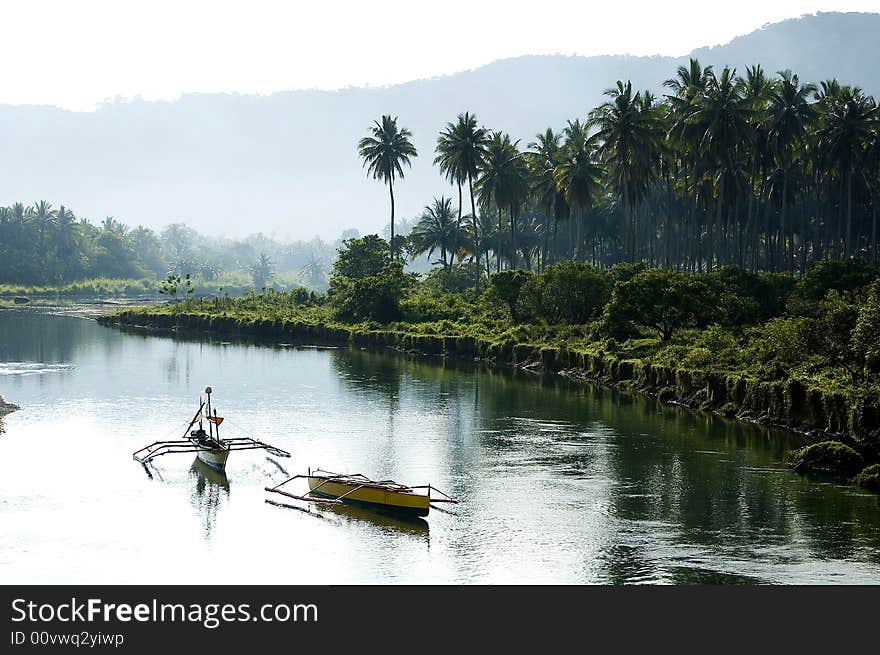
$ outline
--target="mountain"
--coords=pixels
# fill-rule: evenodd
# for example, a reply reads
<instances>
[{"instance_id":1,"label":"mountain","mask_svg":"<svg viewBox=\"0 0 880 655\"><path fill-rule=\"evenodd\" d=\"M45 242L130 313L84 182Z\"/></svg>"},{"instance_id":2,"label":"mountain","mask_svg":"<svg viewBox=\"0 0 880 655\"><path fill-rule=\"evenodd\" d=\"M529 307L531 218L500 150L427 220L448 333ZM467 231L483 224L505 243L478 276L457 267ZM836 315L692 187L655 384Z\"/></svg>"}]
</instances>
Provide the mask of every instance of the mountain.
<instances>
[{"instance_id":1,"label":"mountain","mask_svg":"<svg viewBox=\"0 0 880 655\"><path fill-rule=\"evenodd\" d=\"M569 118L582 117L602 100L602 92L618 79L631 79L636 87L662 93L662 85L689 57L575 56L522 56L452 75L381 88L352 88L335 91L292 91L263 96L199 93L168 102L126 101L106 105L93 112L71 112L52 107L0 106L0 204L47 199L98 221L108 214L128 223L158 227L180 219L207 233L241 235L258 231L293 237L335 237L346 227L375 232L388 222L387 188L366 178L356 152L356 142L382 113L392 113L413 131L420 155L405 180L396 187L399 217L414 217L434 195L454 193L431 165L437 132L460 112L470 109L489 128L507 130L524 145L545 126L562 127ZM880 14L825 13L772 24L722 45L693 51L703 64L745 66L760 62L769 73L789 67L807 82L836 77L880 97L880 72L875 55Z\"/></svg>"}]
</instances>

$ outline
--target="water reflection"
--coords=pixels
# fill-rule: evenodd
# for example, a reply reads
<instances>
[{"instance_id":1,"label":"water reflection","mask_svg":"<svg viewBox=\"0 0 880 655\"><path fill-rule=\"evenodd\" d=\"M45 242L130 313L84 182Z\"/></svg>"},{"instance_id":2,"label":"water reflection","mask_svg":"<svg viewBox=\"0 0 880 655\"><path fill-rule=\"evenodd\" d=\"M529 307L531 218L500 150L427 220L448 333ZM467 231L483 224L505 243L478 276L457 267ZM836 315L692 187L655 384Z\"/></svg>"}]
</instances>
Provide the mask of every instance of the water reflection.
<instances>
[{"instance_id":1,"label":"water reflection","mask_svg":"<svg viewBox=\"0 0 880 655\"><path fill-rule=\"evenodd\" d=\"M422 518L400 516L375 510L348 505L326 505L318 505L319 512L325 516L332 517L342 524L362 524L367 527L386 533L391 532L423 538L425 543L429 544L429 522Z\"/></svg>"},{"instance_id":2,"label":"water reflection","mask_svg":"<svg viewBox=\"0 0 880 655\"><path fill-rule=\"evenodd\" d=\"M209 540L216 524L218 511L223 504L228 501L230 490L230 485L226 474L209 467L196 457L189 470L190 477L194 480L195 484L191 497L191 501L203 523L204 537Z\"/></svg>"},{"instance_id":3,"label":"water reflection","mask_svg":"<svg viewBox=\"0 0 880 655\"><path fill-rule=\"evenodd\" d=\"M347 349L303 349L243 340L228 342L118 332L78 318L0 311L0 361L68 365L71 369L49 375L0 375L0 395L21 405L0 440L0 498L12 499L0 506L0 578L37 582L90 582L87 570L112 571L115 579L136 582L139 557L169 549L238 560L258 549L266 554L228 573L235 583L422 582L549 582L672 583L880 581L880 514L877 497L844 485L799 478L783 462L796 437L566 380L462 362ZM310 516L267 506L264 485L310 466L415 484L432 483L462 501L449 512L436 511L414 523L356 507L314 507ZM156 439L178 437L181 418L191 415L191 399L208 383L218 390L230 430L239 425L292 453L294 459L277 462L261 453L240 452L231 464L237 493L232 500L228 480L200 463L172 457L144 473L131 463L131 452ZM47 477L76 494L48 498L34 491L33 480ZM182 582L197 573L183 567L162 581ZM78 565L48 569L46 563L75 557ZM105 528L94 516L118 518ZM94 543L106 545L97 558Z\"/></svg>"}]
</instances>

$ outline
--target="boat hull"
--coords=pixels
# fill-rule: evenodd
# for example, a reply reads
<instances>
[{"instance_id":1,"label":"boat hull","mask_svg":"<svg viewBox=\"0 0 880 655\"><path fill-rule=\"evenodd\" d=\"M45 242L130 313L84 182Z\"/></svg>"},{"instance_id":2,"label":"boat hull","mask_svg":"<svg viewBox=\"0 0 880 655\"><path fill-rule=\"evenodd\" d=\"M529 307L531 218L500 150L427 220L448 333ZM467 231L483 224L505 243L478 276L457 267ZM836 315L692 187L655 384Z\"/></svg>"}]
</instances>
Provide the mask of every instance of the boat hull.
<instances>
[{"instance_id":1,"label":"boat hull","mask_svg":"<svg viewBox=\"0 0 880 655\"><path fill-rule=\"evenodd\" d=\"M358 485L339 482L328 482L324 477L308 477L308 483L311 495L334 499L346 495L340 499L343 503L401 515L422 517L428 515L430 506L430 498L426 495L398 491L394 491L368 486L364 486L356 490Z\"/></svg>"},{"instance_id":2,"label":"boat hull","mask_svg":"<svg viewBox=\"0 0 880 655\"><path fill-rule=\"evenodd\" d=\"M217 471L221 472L225 471L226 464L230 451L227 449L212 449L208 450L201 450L197 451L197 459L199 460L207 466Z\"/></svg>"}]
</instances>

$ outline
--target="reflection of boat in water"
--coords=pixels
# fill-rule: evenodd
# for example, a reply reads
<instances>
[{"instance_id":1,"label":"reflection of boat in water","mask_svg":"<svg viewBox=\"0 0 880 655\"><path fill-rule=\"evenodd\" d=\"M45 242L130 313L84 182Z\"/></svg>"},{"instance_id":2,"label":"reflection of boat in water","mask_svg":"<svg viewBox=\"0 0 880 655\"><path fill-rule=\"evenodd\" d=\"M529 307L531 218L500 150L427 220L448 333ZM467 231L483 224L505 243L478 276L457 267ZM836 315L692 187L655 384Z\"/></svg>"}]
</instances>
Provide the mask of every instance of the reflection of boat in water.
<instances>
[{"instance_id":1,"label":"reflection of boat in water","mask_svg":"<svg viewBox=\"0 0 880 655\"><path fill-rule=\"evenodd\" d=\"M429 530L429 523L423 518L416 516L411 516L371 509L354 505L329 505L322 509L322 512L328 512L346 521L369 524L377 527L414 535L428 536Z\"/></svg>"},{"instance_id":2,"label":"reflection of boat in water","mask_svg":"<svg viewBox=\"0 0 880 655\"><path fill-rule=\"evenodd\" d=\"M133 453L133 458L144 465L159 456L172 453L195 452L198 459L208 466L219 471L224 471L229 454L232 450L244 450L263 449L273 455L280 457L289 457L290 453L250 437L239 437L220 439L220 426L224 420L211 405L211 387L207 387L196 413L184 432L184 439L167 441L157 441ZM204 428L207 423L207 432Z\"/></svg>"},{"instance_id":3,"label":"reflection of boat in water","mask_svg":"<svg viewBox=\"0 0 880 655\"><path fill-rule=\"evenodd\" d=\"M202 490L209 486L219 488L228 492L230 488L229 480L225 472L217 470L204 462L198 456L194 459L190 469L190 473L199 479L197 489Z\"/></svg>"},{"instance_id":4,"label":"reflection of boat in water","mask_svg":"<svg viewBox=\"0 0 880 655\"><path fill-rule=\"evenodd\" d=\"M458 503L454 499L430 485L408 486L389 480L372 480L361 474L338 474L318 469L313 471L310 468L306 475L296 475L271 488L267 486L266 491L277 493L290 498L306 502L329 504L346 504L394 514L419 517L427 516L432 503ZM299 478L306 479L309 489L305 494L299 495L293 494L281 488L290 482ZM416 490L423 490L422 494Z\"/></svg>"},{"instance_id":5,"label":"reflection of boat in water","mask_svg":"<svg viewBox=\"0 0 880 655\"><path fill-rule=\"evenodd\" d=\"M228 498L230 491L229 481L225 473L217 470L203 462L200 458L195 457L189 471L190 477L195 480L195 488L191 496L193 505L204 522L205 535L209 536L216 522L217 513L225 498Z\"/></svg>"}]
</instances>

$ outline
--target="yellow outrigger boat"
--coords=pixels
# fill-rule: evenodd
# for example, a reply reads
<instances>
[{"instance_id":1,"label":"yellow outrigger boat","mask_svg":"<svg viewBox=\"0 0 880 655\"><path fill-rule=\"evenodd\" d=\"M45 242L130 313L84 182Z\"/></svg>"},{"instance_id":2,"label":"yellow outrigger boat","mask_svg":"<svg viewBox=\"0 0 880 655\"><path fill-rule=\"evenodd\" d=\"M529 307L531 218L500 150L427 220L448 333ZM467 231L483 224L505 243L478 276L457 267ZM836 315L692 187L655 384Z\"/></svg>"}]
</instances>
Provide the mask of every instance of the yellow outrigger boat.
<instances>
[{"instance_id":1,"label":"yellow outrigger boat","mask_svg":"<svg viewBox=\"0 0 880 655\"><path fill-rule=\"evenodd\" d=\"M370 508L374 510L419 517L427 516L432 503L458 503L448 495L430 485L408 486L389 480L374 481L361 474L338 474L318 469L313 471L309 469L307 474L293 476L273 487L265 487L267 491L305 502L332 504L348 504ZM306 479L309 489L305 494L297 495L280 488L296 479ZM424 490L421 494L415 490Z\"/></svg>"}]
</instances>

